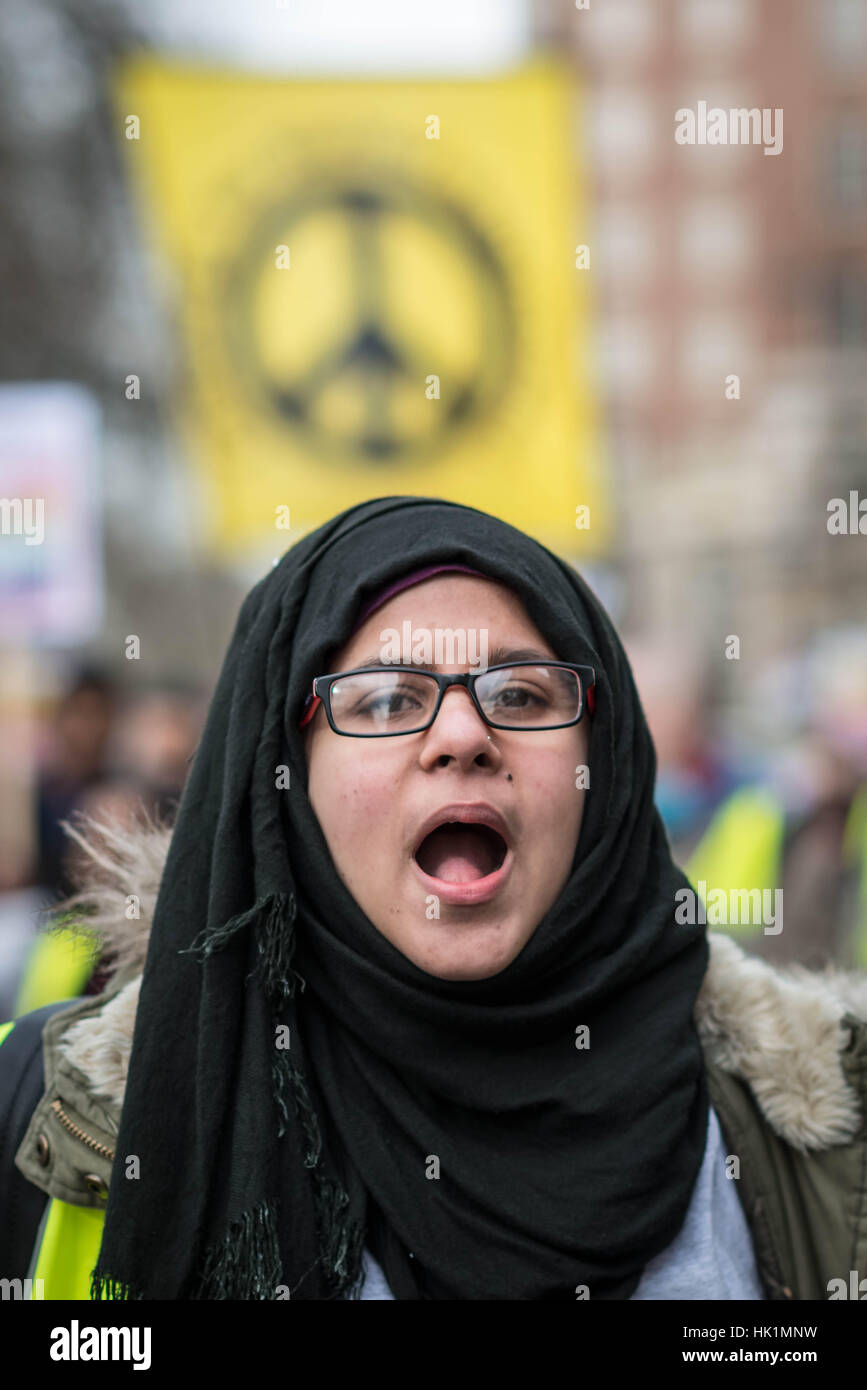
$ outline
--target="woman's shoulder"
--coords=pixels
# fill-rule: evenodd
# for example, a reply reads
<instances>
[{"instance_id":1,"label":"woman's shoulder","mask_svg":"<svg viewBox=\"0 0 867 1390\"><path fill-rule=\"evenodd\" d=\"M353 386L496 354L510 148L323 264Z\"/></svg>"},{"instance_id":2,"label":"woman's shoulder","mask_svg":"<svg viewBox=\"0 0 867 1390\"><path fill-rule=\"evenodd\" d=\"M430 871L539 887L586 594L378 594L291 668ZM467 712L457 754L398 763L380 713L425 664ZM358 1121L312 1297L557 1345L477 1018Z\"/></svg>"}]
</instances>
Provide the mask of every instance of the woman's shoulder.
<instances>
[{"instance_id":1,"label":"woman's shoulder","mask_svg":"<svg viewBox=\"0 0 867 1390\"><path fill-rule=\"evenodd\" d=\"M709 1071L720 1086L730 1077L748 1088L758 1112L781 1139L800 1152L820 1151L847 1143L863 1132L867 1097L867 973L832 967L817 971L798 966L776 967L749 954L724 933L708 932L710 958L694 1014Z\"/></svg>"},{"instance_id":2,"label":"woman's shoulder","mask_svg":"<svg viewBox=\"0 0 867 1390\"><path fill-rule=\"evenodd\" d=\"M750 955L728 937L709 932L710 960L694 1015L704 1051L709 1094L725 1140L727 1175L737 1180L737 1191L751 1228L761 1270L772 1297L827 1300L834 1279L849 1285L854 1250L867 1219L867 1191L862 1180L867 1158L867 975L831 967L818 972L795 966L777 968Z\"/></svg>"},{"instance_id":3,"label":"woman's shoulder","mask_svg":"<svg viewBox=\"0 0 867 1390\"><path fill-rule=\"evenodd\" d=\"M41 1059L39 1086L23 1137L15 1152L15 1166L31 1184L49 1196L76 1205L103 1209L114 1167L116 1139L125 1090L138 998L151 923L171 835L168 825L144 818L132 826L110 825L85 818L64 828L80 849L76 894L63 905L61 921L66 931L74 919L112 965L112 976L103 992L50 1008L44 1026L40 1021ZM15 1021L10 1034L30 1032L40 1010Z\"/></svg>"}]
</instances>

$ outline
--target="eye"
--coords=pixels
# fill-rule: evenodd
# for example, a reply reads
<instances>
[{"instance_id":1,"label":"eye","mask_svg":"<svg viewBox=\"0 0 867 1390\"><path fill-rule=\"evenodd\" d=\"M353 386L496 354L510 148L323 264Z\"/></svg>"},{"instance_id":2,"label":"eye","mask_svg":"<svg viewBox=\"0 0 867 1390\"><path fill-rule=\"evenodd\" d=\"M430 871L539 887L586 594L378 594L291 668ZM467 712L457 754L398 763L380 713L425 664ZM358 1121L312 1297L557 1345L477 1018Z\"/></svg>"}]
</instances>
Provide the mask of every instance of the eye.
<instances>
[{"instance_id":1,"label":"eye","mask_svg":"<svg viewBox=\"0 0 867 1390\"><path fill-rule=\"evenodd\" d=\"M507 674L491 689L485 692L482 698L485 707L498 711L526 712L533 710L549 709L551 705L551 692L549 688L533 680L532 673L525 675Z\"/></svg>"},{"instance_id":2,"label":"eye","mask_svg":"<svg viewBox=\"0 0 867 1390\"><path fill-rule=\"evenodd\" d=\"M436 683L412 674L395 671L368 671L346 676L332 685L331 696L332 714L337 727L348 732L363 728L369 733L372 729L395 728L407 729L414 724L423 725L436 691Z\"/></svg>"},{"instance_id":3,"label":"eye","mask_svg":"<svg viewBox=\"0 0 867 1390\"><path fill-rule=\"evenodd\" d=\"M513 681L497 690L491 698L491 703L497 702L507 708L525 708L531 704L543 705L549 703L547 694L524 683Z\"/></svg>"},{"instance_id":4,"label":"eye","mask_svg":"<svg viewBox=\"0 0 867 1390\"><path fill-rule=\"evenodd\" d=\"M387 687L367 695L355 705L355 713L360 714L393 715L420 708L422 703L415 692L406 687Z\"/></svg>"}]
</instances>

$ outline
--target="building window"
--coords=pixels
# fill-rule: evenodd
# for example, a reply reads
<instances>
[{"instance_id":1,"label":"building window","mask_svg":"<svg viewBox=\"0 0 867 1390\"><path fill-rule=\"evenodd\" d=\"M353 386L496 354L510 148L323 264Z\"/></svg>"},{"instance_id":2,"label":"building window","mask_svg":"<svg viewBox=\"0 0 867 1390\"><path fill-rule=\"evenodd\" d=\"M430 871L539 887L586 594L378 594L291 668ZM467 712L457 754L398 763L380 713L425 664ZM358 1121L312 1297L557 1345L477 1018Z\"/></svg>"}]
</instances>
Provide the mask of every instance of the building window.
<instances>
[{"instance_id":1,"label":"building window","mask_svg":"<svg viewBox=\"0 0 867 1390\"><path fill-rule=\"evenodd\" d=\"M844 348L860 348L867 345L867 280L860 265L838 265L831 273L827 293L827 314L829 337L834 346Z\"/></svg>"},{"instance_id":2,"label":"building window","mask_svg":"<svg viewBox=\"0 0 867 1390\"><path fill-rule=\"evenodd\" d=\"M736 51L753 40L757 26L756 0L679 0L679 27L683 42L698 54Z\"/></svg>"},{"instance_id":3,"label":"building window","mask_svg":"<svg viewBox=\"0 0 867 1390\"><path fill-rule=\"evenodd\" d=\"M748 207L736 198L706 198L686 201L679 218L679 251L682 265L688 275L716 284L743 274L749 269L756 249L755 233Z\"/></svg>"},{"instance_id":4,"label":"building window","mask_svg":"<svg viewBox=\"0 0 867 1390\"><path fill-rule=\"evenodd\" d=\"M867 203L867 132L862 122L852 119L838 126L833 132L829 140L828 163L831 198L834 206L843 214L864 208Z\"/></svg>"},{"instance_id":5,"label":"building window","mask_svg":"<svg viewBox=\"0 0 867 1390\"><path fill-rule=\"evenodd\" d=\"M644 0L605 0L582 13L577 23L573 18L574 31L580 38L582 51L597 62L605 64L608 71L612 66L643 61L651 54L658 38L660 19L659 11Z\"/></svg>"},{"instance_id":6,"label":"building window","mask_svg":"<svg viewBox=\"0 0 867 1390\"><path fill-rule=\"evenodd\" d=\"M680 343L680 368L682 380L690 388L700 394L714 395L722 401L726 377L731 374L748 376L754 361L753 322L747 317L746 305L744 314L698 313L685 322Z\"/></svg>"},{"instance_id":7,"label":"building window","mask_svg":"<svg viewBox=\"0 0 867 1390\"><path fill-rule=\"evenodd\" d=\"M830 60L838 67L860 70L867 61L867 3L863 0L823 0L822 4L816 6L814 12L819 30L819 37Z\"/></svg>"}]
</instances>

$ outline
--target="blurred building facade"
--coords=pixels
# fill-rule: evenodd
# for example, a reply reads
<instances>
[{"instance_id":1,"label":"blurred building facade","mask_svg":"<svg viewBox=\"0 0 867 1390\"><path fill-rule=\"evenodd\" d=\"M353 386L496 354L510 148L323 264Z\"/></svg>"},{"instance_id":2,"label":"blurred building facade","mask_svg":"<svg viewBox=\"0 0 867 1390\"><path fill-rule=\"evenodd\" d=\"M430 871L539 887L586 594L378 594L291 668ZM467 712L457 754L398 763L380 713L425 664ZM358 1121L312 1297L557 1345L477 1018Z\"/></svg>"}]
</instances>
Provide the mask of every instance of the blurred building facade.
<instances>
[{"instance_id":1,"label":"blurred building facade","mask_svg":"<svg viewBox=\"0 0 867 1390\"><path fill-rule=\"evenodd\" d=\"M863 0L831 0L820 6L773 0L612 0L580 10L572 0L536 0L537 26L542 41L569 55L590 93L575 133L579 157L590 167L592 220L585 233L598 283L602 385L616 479L629 624L639 630L691 632L728 683L727 698L738 703L736 668L722 661L725 638L739 634L742 658L781 654L827 624L864 617L863 539L827 533L828 500L867 492L867 402L863 388L867 363L867 6ZM680 145L674 140L677 110L722 107L783 109L783 148L777 156L752 145Z\"/></svg>"}]
</instances>

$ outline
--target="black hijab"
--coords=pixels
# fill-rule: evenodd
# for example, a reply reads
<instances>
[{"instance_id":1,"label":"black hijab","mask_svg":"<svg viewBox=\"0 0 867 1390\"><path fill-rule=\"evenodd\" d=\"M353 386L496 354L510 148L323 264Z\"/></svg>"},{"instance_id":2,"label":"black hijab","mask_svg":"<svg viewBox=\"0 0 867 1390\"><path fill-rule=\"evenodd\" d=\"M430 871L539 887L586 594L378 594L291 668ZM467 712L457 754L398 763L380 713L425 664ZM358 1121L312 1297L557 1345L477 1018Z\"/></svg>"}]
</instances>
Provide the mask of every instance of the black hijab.
<instances>
[{"instance_id":1,"label":"black hijab","mask_svg":"<svg viewBox=\"0 0 867 1390\"><path fill-rule=\"evenodd\" d=\"M669 1246L683 1222L705 1149L708 1103L702 1053L691 1014L709 959L703 928L675 923L675 893L688 882L674 863L654 801L655 753L625 653L598 599L573 569L520 531L476 509L424 497L384 497L351 508L299 541L249 594L242 607L180 806L158 898L140 994L116 1153L140 1155L140 1178L127 1182L121 1165L111 1184L93 1297L321 1299L358 1296L364 1246L379 1259L395 1298L510 1299L628 1299L648 1261ZM594 665L598 680L589 747L590 782L571 877L516 959L493 979L452 982L423 973L375 928L340 880L310 804L300 718L311 680L348 636L365 602L410 570L453 560L512 588L561 659ZM589 1047L576 1047L577 1026L589 1025Z\"/></svg>"}]
</instances>

